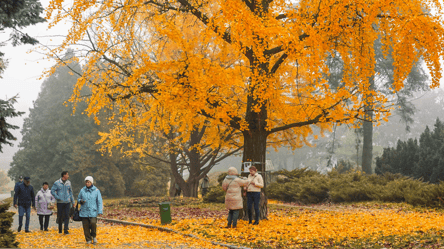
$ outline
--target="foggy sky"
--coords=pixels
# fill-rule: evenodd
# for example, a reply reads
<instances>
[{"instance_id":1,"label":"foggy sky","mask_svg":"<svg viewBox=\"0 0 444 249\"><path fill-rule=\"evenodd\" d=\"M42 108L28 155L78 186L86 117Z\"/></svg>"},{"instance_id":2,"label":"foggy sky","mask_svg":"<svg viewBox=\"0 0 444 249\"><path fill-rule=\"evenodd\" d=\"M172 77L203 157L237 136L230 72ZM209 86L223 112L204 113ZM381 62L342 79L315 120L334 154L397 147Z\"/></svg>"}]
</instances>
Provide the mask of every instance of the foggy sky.
<instances>
[{"instance_id":1,"label":"foggy sky","mask_svg":"<svg viewBox=\"0 0 444 249\"><path fill-rule=\"evenodd\" d=\"M18 94L19 97L18 102L14 106L16 110L25 112L24 116L17 118L7 119L7 122L18 126L21 128L11 132L17 139L12 147L4 145L2 149L4 153L0 153L0 169L9 169L9 165L12 161L12 157L18 149L18 145L21 140L21 136L20 131L23 125L23 119L29 115L29 110L33 105L33 101L37 98L43 79L39 80L44 70L55 64L55 61L48 61L45 56L36 52L28 53L32 48L36 48L36 46L26 45L15 47L9 44L6 46L1 46L0 49L5 54L4 58L8 60L9 64L4 73L0 79L0 99L8 99ZM56 34L61 35L66 34L67 25L60 25L48 31L47 28L48 23L40 23L40 24L28 27L21 30L38 39L40 43L46 45L55 44L55 39L49 36ZM0 42L4 42L9 39L10 30L0 33ZM40 0L44 8L49 4L49 0Z\"/></svg>"}]
</instances>

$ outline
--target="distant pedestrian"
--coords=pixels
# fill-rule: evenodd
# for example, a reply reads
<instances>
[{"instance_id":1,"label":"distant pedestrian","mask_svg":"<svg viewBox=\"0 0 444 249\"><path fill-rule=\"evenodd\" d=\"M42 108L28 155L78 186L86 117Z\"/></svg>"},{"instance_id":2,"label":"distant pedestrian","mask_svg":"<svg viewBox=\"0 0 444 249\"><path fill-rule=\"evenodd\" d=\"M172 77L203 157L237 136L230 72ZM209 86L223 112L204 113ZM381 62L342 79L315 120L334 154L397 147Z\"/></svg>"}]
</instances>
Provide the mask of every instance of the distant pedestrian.
<instances>
[{"instance_id":1,"label":"distant pedestrian","mask_svg":"<svg viewBox=\"0 0 444 249\"><path fill-rule=\"evenodd\" d=\"M55 199L52 195L50 190L48 190L48 183L44 182L42 186L41 190L39 190L35 198L37 209L37 213L39 217L40 230L48 231L48 229L50 217L53 213L52 209L54 208Z\"/></svg>"},{"instance_id":2,"label":"distant pedestrian","mask_svg":"<svg viewBox=\"0 0 444 249\"><path fill-rule=\"evenodd\" d=\"M264 184L262 176L258 173L256 167L252 165L249 169L250 173L248 176L248 179L249 183L246 188L247 192L247 209L249 221L249 224L253 223L252 222L252 206L254 203L255 217L255 221L253 225L259 225L260 210L259 206L260 202L261 190L263 188Z\"/></svg>"},{"instance_id":3,"label":"distant pedestrian","mask_svg":"<svg viewBox=\"0 0 444 249\"><path fill-rule=\"evenodd\" d=\"M244 180L238 177L238 172L236 168L230 167L228 170L228 174L222 183L222 189L226 192L225 199L225 203L226 207L229 211L227 228L232 228L230 227L236 228L239 215L241 209L243 209L242 188L248 185L248 180Z\"/></svg>"},{"instance_id":4,"label":"distant pedestrian","mask_svg":"<svg viewBox=\"0 0 444 249\"><path fill-rule=\"evenodd\" d=\"M51 193L57 201L57 217L58 223L59 233L62 233L63 223L65 228L63 230L64 234L69 234L68 229L69 231L69 215L70 207L76 205L74 204L73 193L71 183L68 179L69 179L69 172L64 170L61 174L61 178L54 183L51 189Z\"/></svg>"},{"instance_id":5,"label":"distant pedestrian","mask_svg":"<svg viewBox=\"0 0 444 249\"><path fill-rule=\"evenodd\" d=\"M82 219L82 223L85 237L87 244L97 244L97 216L103 214L103 203L100 190L95 186L93 184L93 177L88 175L85 179L85 187L82 188L78 196L77 202L82 205L80 210L79 215Z\"/></svg>"},{"instance_id":6,"label":"distant pedestrian","mask_svg":"<svg viewBox=\"0 0 444 249\"><path fill-rule=\"evenodd\" d=\"M209 187L209 182L210 180L207 174L206 174L202 181L201 185L201 189L202 197L203 197L207 194Z\"/></svg>"},{"instance_id":7,"label":"distant pedestrian","mask_svg":"<svg viewBox=\"0 0 444 249\"><path fill-rule=\"evenodd\" d=\"M15 185L14 189L19 185L23 183L23 176L19 176L19 180Z\"/></svg>"},{"instance_id":8,"label":"distant pedestrian","mask_svg":"<svg viewBox=\"0 0 444 249\"><path fill-rule=\"evenodd\" d=\"M30 222L31 206L35 209L35 196L33 187L30 184L30 177L24 177L24 183L16 185L13 203L15 208L18 208L19 214L19 221L18 232L20 232L22 228L23 222L23 216L26 214L25 232L30 232L29 227Z\"/></svg>"},{"instance_id":9,"label":"distant pedestrian","mask_svg":"<svg viewBox=\"0 0 444 249\"><path fill-rule=\"evenodd\" d=\"M176 193L175 191L175 196L180 196L181 194L181 189L178 183L175 183L175 187Z\"/></svg>"}]
</instances>

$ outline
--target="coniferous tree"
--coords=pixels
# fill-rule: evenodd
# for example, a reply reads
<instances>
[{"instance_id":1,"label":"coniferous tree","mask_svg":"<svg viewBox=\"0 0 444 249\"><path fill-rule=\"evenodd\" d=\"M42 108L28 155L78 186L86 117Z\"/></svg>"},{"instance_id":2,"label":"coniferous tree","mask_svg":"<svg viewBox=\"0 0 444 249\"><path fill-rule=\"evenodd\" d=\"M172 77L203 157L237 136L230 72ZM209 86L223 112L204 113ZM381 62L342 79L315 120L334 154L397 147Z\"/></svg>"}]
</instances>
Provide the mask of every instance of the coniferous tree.
<instances>
[{"instance_id":1,"label":"coniferous tree","mask_svg":"<svg viewBox=\"0 0 444 249\"><path fill-rule=\"evenodd\" d=\"M8 29L12 31L10 35L10 40L13 46L24 44L30 44L34 45L39 42L34 38L25 33L21 32L20 29L28 26L37 24L38 23L45 22L44 18L40 16L43 12L43 8L39 0L2 0L0 3L0 33ZM0 73L3 72L6 66L6 62L2 58L4 54L0 50ZM1 47L4 44L0 44Z\"/></svg>"},{"instance_id":2,"label":"coniferous tree","mask_svg":"<svg viewBox=\"0 0 444 249\"><path fill-rule=\"evenodd\" d=\"M436 183L440 181L444 180L444 124L437 118L433 132L430 130L428 126L420 136L419 141L419 146L417 140L410 139L406 142L398 140L396 149L388 147L384 149L382 156L376 158L376 174L384 174L385 172L398 173L416 178L428 182Z\"/></svg>"},{"instance_id":3,"label":"coniferous tree","mask_svg":"<svg viewBox=\"0 0 444 249\"><path fill-rule=\"evenodd\" d=\"M25 119L22 131L23 139L19 146L20 150L14 155L8 175L12 178L18 175L28 175L38 184L45 182L53 182L59 178L62 170L69 170L75 192L78 192L83 185L84 178L88 175L92 175L95 180L95 184L99 185L103 194L109 196L116 196L123 195L125 190L125 183L119 168L121 163L126 160L117 160L111 157L102 156L98 150L99 146L94 143L99 137L98 133L100 127L85 115L78 112L73 113L72 106L63 104L69 99L78 76L72 75L68 66L57 68L55 74L45 80L28 118ZM79 64L72 62L67 65L81 72ZM73 55L73 51L68 51L64 58L67 62Z\"/></svg>"},{"instance_id":4,"label":"coniferous tree","mask_svg":"<svg viewBox=\"0 0 444 249\"><path fill-rule=\"evenodd\" d=\"M13 104L16 103L16 98L18 97L13 97L13 98L6 100L1 100L0 98L0 154L2 151L2 145L4 144L12 146L13 145L11 142L16 140L16 138L12 135L11 130L18 129L19 127L15 125L13 125L7 122L7 118L11 118L20 116L24 114L24 112L19 112L15 110Z\"/></svg>"}]
</instances>

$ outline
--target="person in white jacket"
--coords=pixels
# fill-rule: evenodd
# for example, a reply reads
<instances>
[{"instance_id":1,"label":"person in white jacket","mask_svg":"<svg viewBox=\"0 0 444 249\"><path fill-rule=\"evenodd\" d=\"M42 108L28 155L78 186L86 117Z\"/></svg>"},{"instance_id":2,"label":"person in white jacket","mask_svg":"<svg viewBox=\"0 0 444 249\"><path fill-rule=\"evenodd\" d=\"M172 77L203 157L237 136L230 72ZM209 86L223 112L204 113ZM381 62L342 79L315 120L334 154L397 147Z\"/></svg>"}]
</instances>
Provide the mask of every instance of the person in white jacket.
<instances>
[{"instance_id":1,"label":"person in white jacket","mask_svg":"<svg viewBox=\"0 0 444 249\"><path fill-rule=\"evenodd\" d=\"M44 181L42 188L38 192L35 198L36 205L37 211L38 217L39 215L40 230L48 231L49 221L49 219L53 212L51 210L54 205L56 199L52 196L51 192L48 188L48 183Z\"/></svg>"},{"instance_id":2,"label":"person in white jacket","mask_svg":"<svg viewBox=\"0 0 444 249\"><path fill-rule=\"evenodd\" d=\"M256 167L254 166L249 167L250 175L248 175L248 179L249 183L246 188L247 194L247 209L249 221L249 224L253 223L252 222L252 211L251 213L252 206L254 203L255 217L255 221L252 225L257 225L259 224L259 220L260 212L259 207L261 192L261 190L264 186L264 184L262 176L258 173Z\"/></svg>"}]
</instances>

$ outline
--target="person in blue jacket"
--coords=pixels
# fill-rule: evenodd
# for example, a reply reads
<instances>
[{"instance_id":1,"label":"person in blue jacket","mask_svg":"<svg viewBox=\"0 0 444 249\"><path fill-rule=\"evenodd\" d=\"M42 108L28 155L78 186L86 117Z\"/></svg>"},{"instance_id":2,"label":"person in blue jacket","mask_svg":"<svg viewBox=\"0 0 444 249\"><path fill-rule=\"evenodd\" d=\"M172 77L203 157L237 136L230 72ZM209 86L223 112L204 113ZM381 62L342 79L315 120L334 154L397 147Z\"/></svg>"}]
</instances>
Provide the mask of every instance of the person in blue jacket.
<instances>
[{"instance_id":1,"label":"person in blue jacket","mask_svg":"<svg viewBox=\"0 0 444 249\"><path fill-rule=\"evenodd\" d=\"M78 196L77 202L81 204L81 208L79 214L82 219L82 223L85 237L87 244L96 244L97 242L96 236L97 226L97 216L103 215L103 203L100 190L95 186L93 184L93 177L88 175L85 179L85 184L86 186L82 188Z\"/></svg>"},{"instance_id":2,"label":"person in blue jacket","mask_svg":"<svg viewBox=\"0 0 444 249\"><path fill-rule=\"evenodd\" d=\"M16 185L15 190L13 203L15 208L18 208L19 214L19 221L18 232L20 232L23 224L23 216L26 214L25 232L30 232L29 227L30 222L31 206L35 209L35 194L33 188L30 184L30 177L24 177L24 183Z\"/></svg>"},{"instance_id":3,"label":"person in blue jacket","mask_svg":"<svg viewBox=\"0 0 444 249\"><path fill-rule=\"evenodd\" d=\"M59 180L55 181L51 189L51 193L57 201L57 216L59 229L59 233L62 233L62 226L64 222L64 234L69 234L68 229L69 231L69 215L70 207L75 205L74 202L73 193L71 183L68 179L69 179L69 175L68 171L63 171Z\"/></svg>"}]
</instances>

